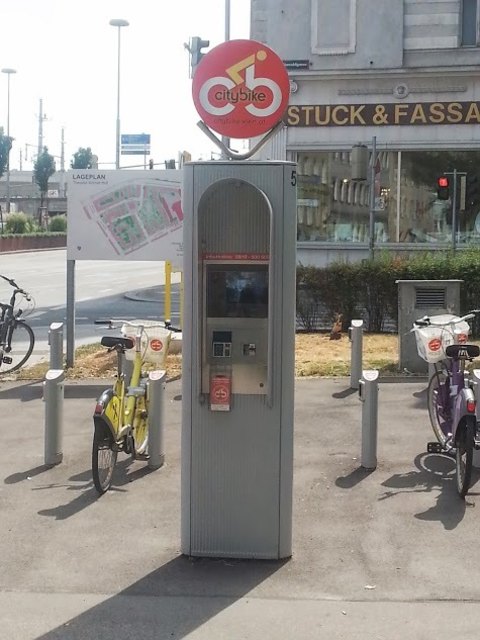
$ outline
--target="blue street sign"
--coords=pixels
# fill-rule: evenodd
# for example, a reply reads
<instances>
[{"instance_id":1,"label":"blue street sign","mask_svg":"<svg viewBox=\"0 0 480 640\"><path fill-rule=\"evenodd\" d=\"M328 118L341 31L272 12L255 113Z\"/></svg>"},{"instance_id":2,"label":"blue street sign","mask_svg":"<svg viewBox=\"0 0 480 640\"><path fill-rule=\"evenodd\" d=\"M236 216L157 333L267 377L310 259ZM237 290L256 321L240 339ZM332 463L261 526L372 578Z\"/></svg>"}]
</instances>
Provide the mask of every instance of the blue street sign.
<instances>
[{"instance_id":1,"label":"blue street sign","mask_svg":"<svg viewBox=\"0 0 480 640\"><path fill-rule=\"evenodd\" d=\"M141 133L143 134L121 134L121 154L146 155L150 153L150 134Z\"/></svg>"}]
</instances>

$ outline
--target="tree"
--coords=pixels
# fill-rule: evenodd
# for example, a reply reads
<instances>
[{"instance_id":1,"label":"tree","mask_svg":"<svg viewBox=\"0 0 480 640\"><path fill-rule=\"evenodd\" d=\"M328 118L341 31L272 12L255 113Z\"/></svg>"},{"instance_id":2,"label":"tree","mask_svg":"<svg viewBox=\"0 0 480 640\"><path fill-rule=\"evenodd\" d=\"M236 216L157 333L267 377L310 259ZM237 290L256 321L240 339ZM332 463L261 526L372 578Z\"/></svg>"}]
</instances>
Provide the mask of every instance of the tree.
<instances>
[{"instance_id":1,"label":"tree","mask_svg":"<svg viewBox=\"0 0 480 640\"><path fill-rule=\"evenodd\" d=\"M42 225L42 213L44 209L44 203L48 188L48 183L49 179L56 171L55 161L52 155L48 154L48 148L44 146L42 153L38 155L37 159L34 165L34 179L40 190L41 196L39 218L39 224Z\"/></svg>"},{"instance_id":2,"label":"tree","mask_svg":"<svg viewBox=\"0 0 480 640\"><path fill-rule=\"evenodd\" d=\"M72 169L88 169L93 168L94 162L94 156L90 147L86 148L79 147L78 151L74 153L70 165Z\"/></svg>"},{"instance_id":3,"label":"tree","mask_svg":"<svg viewBox=\"0 0 480 640\"><path fill-rule=\"evenodd\" d=\"M0 127L0 179L3 175L7 167L8 162L8 158L12 145L13 138L8 136L4 135L4 131L3 127Z\"/></svg>"}]
</instances>

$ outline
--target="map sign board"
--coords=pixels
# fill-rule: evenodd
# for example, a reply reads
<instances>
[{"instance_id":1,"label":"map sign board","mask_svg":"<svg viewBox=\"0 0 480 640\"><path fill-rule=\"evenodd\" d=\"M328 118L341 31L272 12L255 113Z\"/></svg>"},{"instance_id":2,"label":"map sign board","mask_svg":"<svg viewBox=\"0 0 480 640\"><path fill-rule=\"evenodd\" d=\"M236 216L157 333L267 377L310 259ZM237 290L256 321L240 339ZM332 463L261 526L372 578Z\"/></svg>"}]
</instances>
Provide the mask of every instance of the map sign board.
<instances>
[{"instance_id":1,"label":"map sign board","mask_svg":"<svg viewBox=\"0 0 480 640\"><path fill-rule=\"evenodd\" d=\"M109 260L170 261L175 266L182 267L183 233L183 214L181 204L181 172L176 170L109 170L84 169L69 171L67 179L68 213L67 260Z\"/></svg>"}]
</instances>

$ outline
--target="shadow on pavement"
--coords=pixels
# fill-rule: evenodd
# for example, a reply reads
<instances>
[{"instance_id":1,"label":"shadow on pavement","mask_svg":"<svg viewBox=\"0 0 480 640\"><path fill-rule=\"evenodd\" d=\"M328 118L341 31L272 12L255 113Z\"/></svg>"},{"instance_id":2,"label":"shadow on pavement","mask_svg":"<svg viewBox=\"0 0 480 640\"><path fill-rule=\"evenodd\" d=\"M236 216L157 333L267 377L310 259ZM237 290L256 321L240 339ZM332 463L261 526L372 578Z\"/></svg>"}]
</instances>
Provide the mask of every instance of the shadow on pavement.
<instances>
[{"instance_id":1,"label":"shadow on pavement","mask_svg":"<svg viewBox=\"0 0 480 640\"><path fill-rule=\"evenodd\" d=\"M91 469L85 471L74 475L69 478L69 484L61 485L66 487L68 491L73 491L78 493L73 500L61 505L39 511L39 515L53 517L57 520L64 520L75 515L101 498L94 488ZM154 470L149 467L147 463L143 463L131 471L130 466L135 464L129 456L117 462L114 472L110 492L124 492L127 485L140 479L156 471L160 472L161 468ZM35 491L47 490L53 488L58 488L60 485L54 483L34 487Z\"/></svg>"},{"instance_id":2,"label":"shadow on pavement","mask_svg":"<svg viewBox=\"0 0 480 640\"><path fill-rule=\"evenodd\" d=\"M342 399L354 394L358 394L358 389L346 388L345 390L338 392L333 393L332 396L333 398Z\"/></svg>"},{"instance_id":3,"label":"shadow on pavement","mask_svg":"<svg viewBox=\"0 0 480 640\"><path fill-rule=\"evenodd\" d=\"M424 512L414 514L415 518L428 521L440 521L446 530L451 530L457 527L464 517L467 507L474 506L472 498L467 496L466 500L461 499L457 493L455 483L455 460L450 455L422 453L417 456L414 462L417 469L403 474L394 474L381 484L388 489L379 500L384 500L395 496L401 493L433 492L437 493L436 503ZM474 483L478 479L475 473Z\"/></svg>"},{"instance_id":4,"label":"shadow on pavement","mask_svg":"<svg viewBox=\"0 0 480 640\"><path fill-rule=\"evenodd\" d=\"M348 489L352 488L358 484L365 479L375 471L373 470L366 469L360 466L354 470L346 476L338 477L335 481L335 485L343 489Z\"/></svg>"},{"instance_id":5,"label":"shadow on pavement","mask_svg":"<svg viewBox=\"0 0 480 640\"><path fill-rule=\"evenodd\" d=\"M171 638L177 640L184 638L229 607L279 570L288 561L267 561L202 558L195 559L179 555L114 596L41 636L36 640L97 640L101 638L156 640ZM232 634L225 637L235 637L235 630L231 629Z\"/></svg>"}]
</instances>

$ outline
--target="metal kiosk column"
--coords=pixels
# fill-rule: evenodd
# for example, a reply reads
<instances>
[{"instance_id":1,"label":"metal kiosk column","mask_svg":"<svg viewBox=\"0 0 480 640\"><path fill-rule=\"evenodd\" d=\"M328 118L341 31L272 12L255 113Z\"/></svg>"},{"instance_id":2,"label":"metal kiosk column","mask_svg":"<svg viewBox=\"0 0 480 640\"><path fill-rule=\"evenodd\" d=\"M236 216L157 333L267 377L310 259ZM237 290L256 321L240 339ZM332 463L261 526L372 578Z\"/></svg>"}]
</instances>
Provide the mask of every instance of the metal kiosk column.
<instances>
[{"instance_id":1,"label":"metal kiosk column","mask_svg":"<svg viewBox=\"0 0 480 640\"><path fill-rule=\"evenodd\" d=\"M256 162L226 161L185 164L183 192L185 305L183 334L182 501L182 553L194 556L206 556L274 559L290 557L292 550L292 511L296 226L296 165L289 162Z\"/></svg>"}]
</instances>

